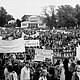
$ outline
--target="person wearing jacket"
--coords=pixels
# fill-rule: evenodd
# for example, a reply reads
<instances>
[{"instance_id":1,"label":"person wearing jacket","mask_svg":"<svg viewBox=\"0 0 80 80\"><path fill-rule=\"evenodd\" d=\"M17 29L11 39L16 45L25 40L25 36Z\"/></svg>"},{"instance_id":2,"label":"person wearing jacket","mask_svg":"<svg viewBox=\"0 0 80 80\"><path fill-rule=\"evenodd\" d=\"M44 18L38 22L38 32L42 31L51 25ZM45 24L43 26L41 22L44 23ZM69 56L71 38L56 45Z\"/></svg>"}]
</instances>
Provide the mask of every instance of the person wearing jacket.
<instances>
[{"instance_id":1,"label":"person wearing jacket","mask_svg":"<svg viewBox=\"0 0 80 80\"><path fill-rule=\"evenodd\" d=\"M10 65L7 67L9 72L7 79L8 80L18 80L18 78L17 74L14 70L12 65Z\"/></svg>"},{"instance_id":2,"label":"person wearing jacket","mask_svg":"<svg viewBox=\"0 0 80 80\"><path fill-rule=\"evenodd\" d=\"M25 62L25 66L21 69L21 80L30 80L30 71L29 62Z\"/></svg>"}]
</instances>

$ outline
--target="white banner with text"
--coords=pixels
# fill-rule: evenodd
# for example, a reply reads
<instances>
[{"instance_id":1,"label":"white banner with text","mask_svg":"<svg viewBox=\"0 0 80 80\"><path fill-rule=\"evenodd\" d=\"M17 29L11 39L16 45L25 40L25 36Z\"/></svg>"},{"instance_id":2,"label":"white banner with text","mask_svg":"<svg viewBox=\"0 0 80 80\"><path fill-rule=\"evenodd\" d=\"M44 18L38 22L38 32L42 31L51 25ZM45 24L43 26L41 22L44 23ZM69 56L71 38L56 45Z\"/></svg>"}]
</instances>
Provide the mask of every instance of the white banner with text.
<instances>
[{"instance_id":1,"label":"white banner with text","mask_svg":"<svg viewBox=\"0 0 80 80\"><path fill-rule=\"evenodd\" d=\"M21 38L13 40L0 40L0 53L10 53L21 52L25 52L25 44L24 46L25 43L23 39Z\"/></svg>"},{"instance_id":2,"label":"white banner with text","mask_svg":"<svg viewBox=\"0 0 80 80\"><path fill-rule=\"evenodd\" d=\"M49 50L41 49L35 49L35 55L36 53L35 58L34 60L37 61L42 61L46 59L44 58L48 58L52 59L52 56L53 50Z\"/></svg>"},{"instance_id":3,"label":"white banner with text","mask_svg":"<svg viewBox=\"0 0 80 80\"><path fill-rule=\"evenodd\" d=\"M32 47L39 46L39 40L25 40L25 46L28 47Z\"/></svg>"}]
</instances>

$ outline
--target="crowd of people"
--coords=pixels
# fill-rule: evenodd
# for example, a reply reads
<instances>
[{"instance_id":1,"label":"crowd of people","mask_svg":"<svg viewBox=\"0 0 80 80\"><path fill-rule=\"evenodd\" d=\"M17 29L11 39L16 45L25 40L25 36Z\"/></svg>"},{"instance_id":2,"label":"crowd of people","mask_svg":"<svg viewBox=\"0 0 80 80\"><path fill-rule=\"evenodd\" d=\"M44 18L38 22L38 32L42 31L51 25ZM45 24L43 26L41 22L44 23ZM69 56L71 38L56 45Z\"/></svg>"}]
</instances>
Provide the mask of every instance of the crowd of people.
<instances>
[{"instance_id":1,"label":"crowd of people","mask_svg":"<svg viewBox=\"0 0 80 80\"><path fill-rule=\"evenodd\" d=\"M80 78L80 61L78 60L76 60L73 58L69 60L66 58L63 60L57 60L56 63L53 64L52 62L48 61L38 62L30 60L25 60L22 62L18 59L19 60L15 59L10 59L6 57L6 63L2 69L1 63L2 64L1 62L0 67L0 80L79 80Z\"/></svg>"},{"instance_id":2,"label":"crowd of people","mask_svg":"<svg viewBox=\"0 0 80 80\"><path fill-rule=\"evenodd\" d=\"M24 53L15 53L14 52L15 56L9 53L5 56L2 54L1 53L0 60L0 80L79 80L80 72L80 61L76 60L73 58L72 57L69 61L67 58L61 60L57 60L57 62L53 63L50 61L46 61L40 62L42 61L38 62L34 61L35 52L34 48L26 47L24 48L26 49L25 51L27 54L27 59L25 59L25 57ZM74 52L76 56L76 49L77 45L80 41L79 40L80 36L80 32L79 29L67 30L56 30L58 29L50 30L42 30L38 29L34 30L29 29L13 28L9 29L9 28L4 29L0 28L0 36L2 36L2 40L8 40L9 37L14 37L11 39L17 39L22 37L22 33L24 33L25 34L24 39L26 40L33 39L31 40L36 40L38 39L40 43L40 46L36 47L38 48L50 50L53 50L53 52L63 53L68 52ZM32 37L30 35L36 34L37 31L39 34L39 35ZM24 61L21 61L22 60Z\"/></svg>"},{"instance_id":3,"label":"crowd of people","mask_svg":"<svg viewBox=\"0 0 80 80\"><path fill-rule=\"evenodd\" d=\"M37 30L30 30L24 29L20 28L22 29L18 28L4 29L1 28L0 30L0 34L3 38L1 39L5 40L6 39L7 41L8 37L12 36L14 38L12 39L17 39L21 37L22 36L22 32L25 33L24 39L26 40L29 39L39 39L41 48L43 45L46 49L59 50L64 50L62 49L69 50L74 50L77 42L79 41L80 33L80 32L77 28L77 30L69 30L67 31L63 30L65 31L61 30L44 30L46 31L42 30L43 31ZM37 33L35 32L39 32L39 35L35 37L31 37L30 35L35 34Z\"/></svg>"}]
</instances>

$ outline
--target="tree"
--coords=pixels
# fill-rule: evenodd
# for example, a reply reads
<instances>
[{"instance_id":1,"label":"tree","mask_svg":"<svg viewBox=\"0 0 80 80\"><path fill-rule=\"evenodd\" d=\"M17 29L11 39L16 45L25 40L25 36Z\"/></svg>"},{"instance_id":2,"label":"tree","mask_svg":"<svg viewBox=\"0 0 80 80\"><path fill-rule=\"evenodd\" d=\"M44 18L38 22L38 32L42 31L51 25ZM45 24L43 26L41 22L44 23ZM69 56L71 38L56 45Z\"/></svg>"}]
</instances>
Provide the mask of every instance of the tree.
<instances>
[{"instance_id":1,"label":"tree","mask_svg":"<svg viewBox=\"0 0 80 80\"><path fill-rule=\"evenodd\" d=\"M8 14L4 8L2 7L0 7L0 26L3 26L8 23L9 20L13 19L13 16Z\"/></svg>"},{"instance_id":2,"label":"tree","mask_svg":"<svg viewBox=\"0 0 80 80\"><path fill-rule=\"evenodd\" d=\"M5 9L2 7L0 7L0 26L5 26L3 25L7 22L6 21L5 17L7 13Z\"/></svg>"},{"instance_id":3,"label":"tree","mask_svg":"<svg viewBox=\"0 0 80 80\"><path fill-rule=\"evenodd\" d=\"M76 16L74 17L78 20L77 24L77 27L79 27L80 23L80 5L77 4L75 8L76 12Z\"/></svg>"},{"instance_id":4,"label":"tree","mask_svg":"<svg viewBox=\"0 0 80 80\"><path fill-rule=\"evenodd\" d=\"M52 5L51 5L47 7L46 5L43 9L43 13L46 17L44 21L45 23L46 21L46 24L50 29L54 29L52 28L56 26L56 18L54 8L54 6ZM48 9L49 8L49 11Z\"/></svg>"},{"instance_id":5,"label":"tree","mask_svg":"<svg viewBox=\"0 0 80 80\"><path fill-rule=\"evenodd\" d=\"M21 22L18 18L16 21L17 27L21 27Z\"/></svg>"},{"instance_id":6,"label":"tree","mask_svg":"<svg viewBox=\"0 0 80 80\"><path fill-rule=\"evenodd\" d=\"M12 15L8 14L5 16L6 22L7 22L11 20L15 20Z\"/></svg>"},{"instance_id":7,"label":"tree","mask_svg":"<svg viewBox=\"0 0 80 80\"><path fill-rule=\"evenodd\" d=\"M80 12L80 5L78 4L76 4L75 8L76 12Z\"/></svg>"},{"instance_id":8,"label":"tree","mask_svg":"<svg viewBox=\"0 0 80 80\"><path fill-rule=\"evenodd\" d=\"M74 8L72 6L68 5L63 5L65 6L62 5L58 7L57 12L57 16L58 22L57 26L70 28L71 27L75 28L73 27L77 26L77 19L75 18L76 12Z\"/></svg>"}]
</instances>

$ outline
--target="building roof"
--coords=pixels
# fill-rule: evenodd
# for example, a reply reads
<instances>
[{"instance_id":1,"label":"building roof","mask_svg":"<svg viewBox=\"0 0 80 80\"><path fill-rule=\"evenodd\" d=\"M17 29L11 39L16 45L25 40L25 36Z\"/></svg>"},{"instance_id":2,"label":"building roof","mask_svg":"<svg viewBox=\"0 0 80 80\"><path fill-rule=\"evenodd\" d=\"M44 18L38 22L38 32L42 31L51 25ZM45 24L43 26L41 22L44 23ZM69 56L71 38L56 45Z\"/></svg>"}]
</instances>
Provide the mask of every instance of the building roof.
<instances>
[{"instance_id":1,"label":"building roof","mask_svg":"<svg viewBox=\"0 0 80 80\"><path fill-rule=\"evenodd\" d=\"M33 15L34 16L31 16L27 19L30 21L39 21L41 19L37 16Z\"/></svg>"}]
</instances>

